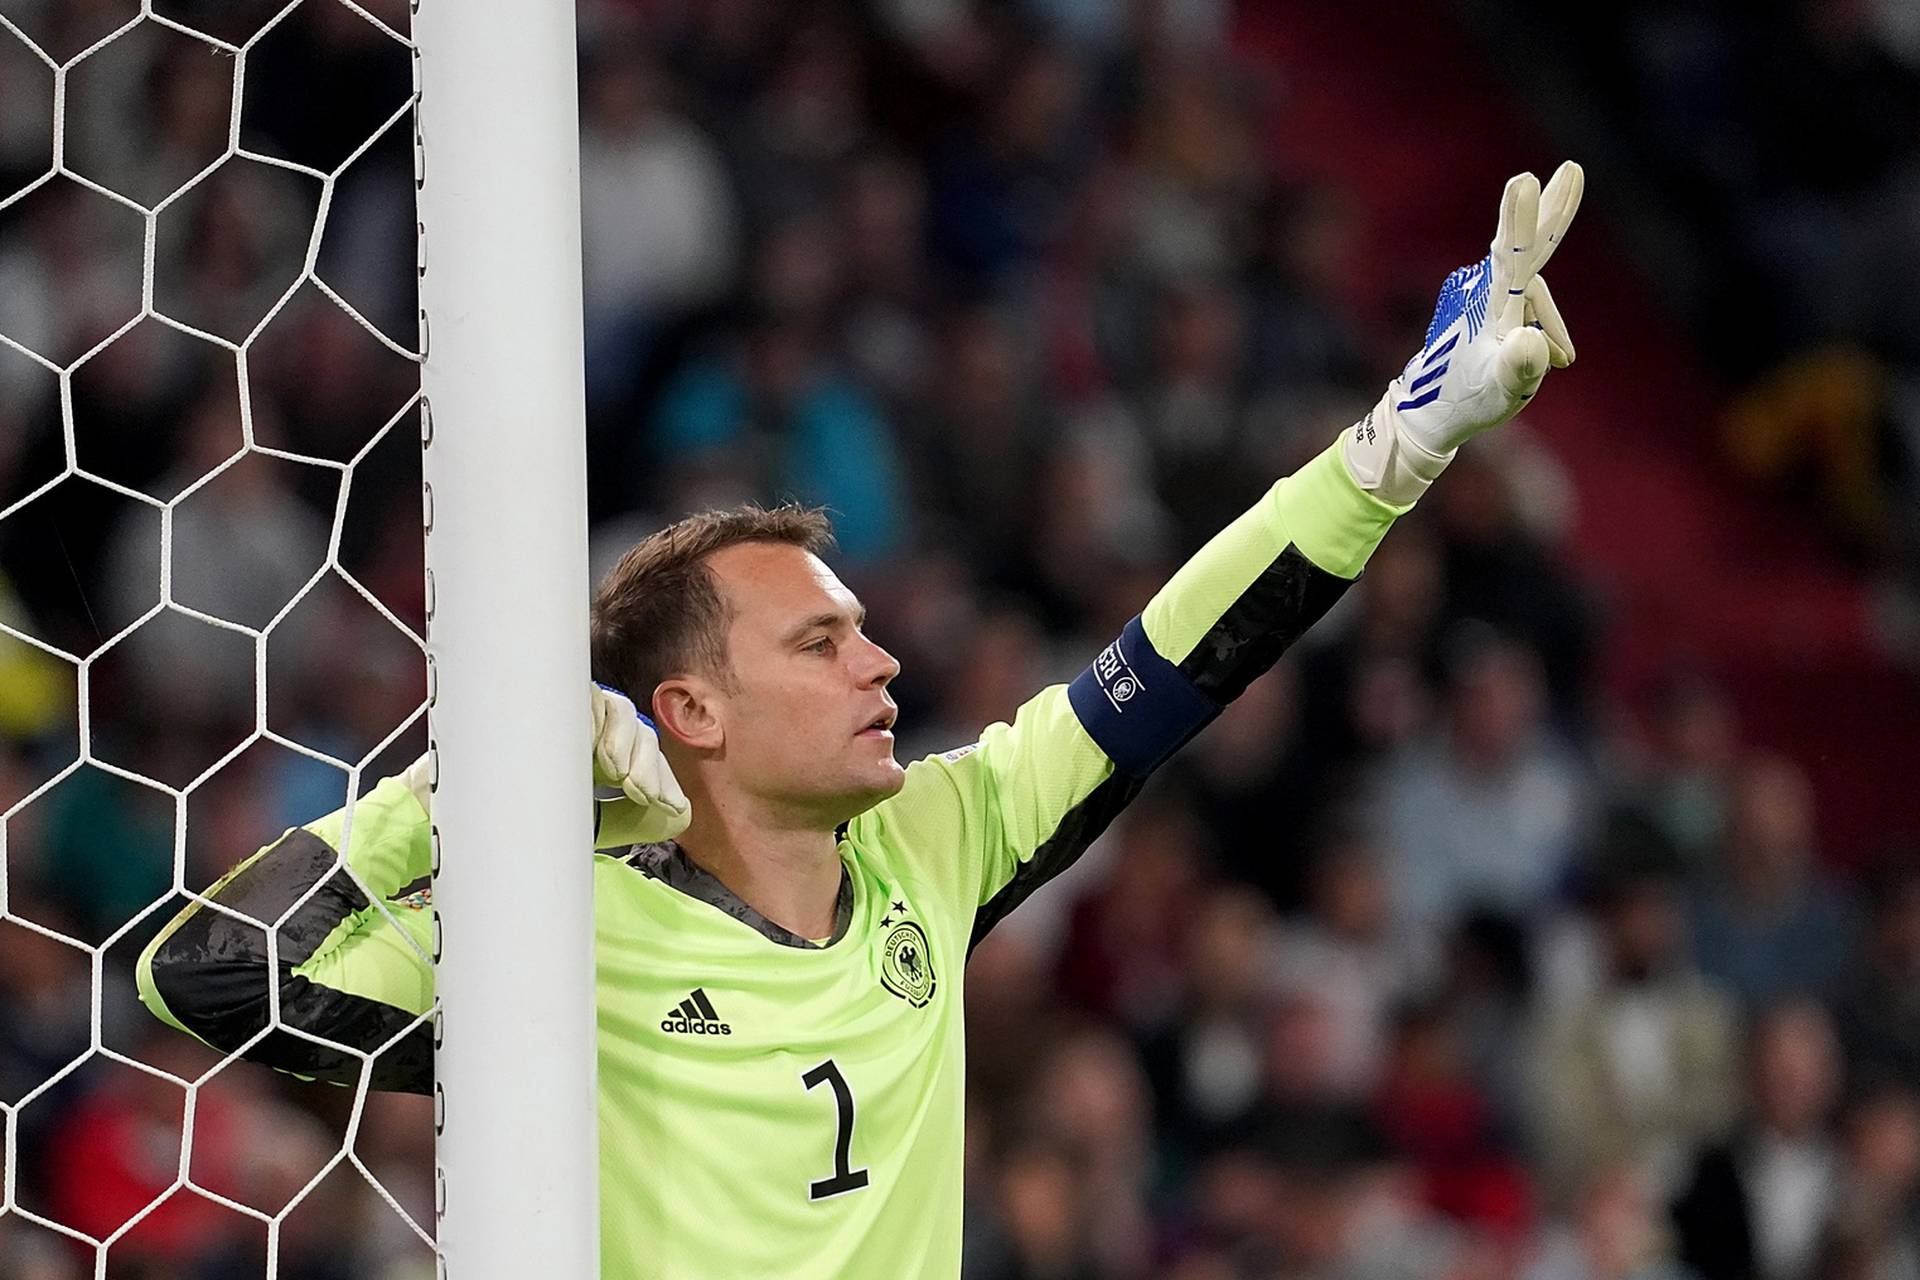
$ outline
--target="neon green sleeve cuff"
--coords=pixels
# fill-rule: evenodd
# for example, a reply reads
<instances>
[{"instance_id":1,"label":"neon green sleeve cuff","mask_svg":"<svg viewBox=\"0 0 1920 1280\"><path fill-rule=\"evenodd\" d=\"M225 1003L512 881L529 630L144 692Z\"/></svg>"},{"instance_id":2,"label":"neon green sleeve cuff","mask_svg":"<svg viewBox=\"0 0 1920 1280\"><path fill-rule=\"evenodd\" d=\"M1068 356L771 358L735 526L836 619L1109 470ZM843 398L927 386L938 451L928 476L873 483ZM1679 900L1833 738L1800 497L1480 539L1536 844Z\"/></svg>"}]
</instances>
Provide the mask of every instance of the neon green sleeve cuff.
<instances>
[{"instance_id":1,"label":"neon green sleeve cuff","mask_svg":"<svg viewBox=\"0 0 1920 1280\"><path fill-rule=\"evenodd\" d=\"M1342 578L1355 579L1394 521L1412 506L1389 504L1360 489L1347 468L1338 440L1300 469L1274 486L1264 503L1272 521L1278 545L1292 544L1319 568Z\"/></svg>"},{"instance_id":2,"label":"neon green sleeve cuff","mask_svg":"<svg viewBox=\"0 0 1920 1280\"><path fill-rule=\"evenodd\" d=\"M398 777L386 777L352 807L352 830L347 829L345 808L305 825L308 829L341 853L374 898L387 898L430 873L430 819L410 789Z\"/></svg>"}]
</instances>

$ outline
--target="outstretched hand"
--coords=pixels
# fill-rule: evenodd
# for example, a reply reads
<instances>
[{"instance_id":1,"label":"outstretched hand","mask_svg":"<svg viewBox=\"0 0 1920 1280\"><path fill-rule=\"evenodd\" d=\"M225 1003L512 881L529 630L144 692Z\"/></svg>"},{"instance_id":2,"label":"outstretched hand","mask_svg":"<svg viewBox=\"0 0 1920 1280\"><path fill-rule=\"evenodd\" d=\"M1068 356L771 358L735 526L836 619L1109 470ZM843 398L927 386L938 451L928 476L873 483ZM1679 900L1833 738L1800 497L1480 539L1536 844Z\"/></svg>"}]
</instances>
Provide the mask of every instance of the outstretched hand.
<instances>
[{"instance_id":1,"label":"outstretched hand","mask_svg":"<svg viewBox=\"0 0 1920 1280\"><path fill-rule=\"evenodd\" d=\"M1444 456L1475 435L1509 420L1537 391L1549 368L1565 368L1574 361L1574 345L1541 271L1561 242L1579 206L1584 188L1584 172L1571 160L1560 165L1544 190L1531 172L1509 179L1502 196L1497 227L1486 259L1454 272L1444 284L1421 352L1412 359L1394 385L1394 408L1415 441L1430 452Z\"/></svg>"},{"instance_id":2,"label":"outstretched hand","mask_svg":"<svg viewBox=\"0 0 1920 1280\"><path fill-rule=\"evenodd\" d=\"M1357 483L1391 503L1412 502L1439 473L1462 443L1511 419L1534 396L1549 369L1569 367L1575 356L1574 345L1541 271L1563 239L1581 203L1585 174L1576 162L1562 163L1544 189L1532 173L1511 178L1503 191L1495 234L1485 259L1450 273L1442 287L1421 350L1409 361L1381 401L1346 437L1347 464Z\"/></svg>"}]
</instances>

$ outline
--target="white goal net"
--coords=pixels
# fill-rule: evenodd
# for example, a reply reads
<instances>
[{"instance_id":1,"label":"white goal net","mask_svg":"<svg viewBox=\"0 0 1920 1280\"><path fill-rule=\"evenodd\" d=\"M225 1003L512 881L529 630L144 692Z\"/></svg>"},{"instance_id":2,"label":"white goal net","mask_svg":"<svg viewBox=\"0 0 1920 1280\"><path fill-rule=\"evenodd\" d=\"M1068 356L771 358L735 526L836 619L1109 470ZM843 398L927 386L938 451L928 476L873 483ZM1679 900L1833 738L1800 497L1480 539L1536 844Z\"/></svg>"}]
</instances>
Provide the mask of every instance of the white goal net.
<instances>
[{"instance_id":1,"label":"white goal net","mask_svg":"<svg viewBox=\"0 0 1920 1280\"><path fill-rule=\"evenodd\" d=\"M283 830L342 805L425 744L414 196L416 67L406 4L371 0L0 0L0 742L0 1108L6 1165L0 1196L0 1275L19 1278L410 1277L435 1274L432 1102L350 1089L305 1085L211 1050L159 1023L136 1003L132 963L147 940L181 908L222 873ZM272 949L279 920L258 920Z\"/></svg>"}]
</instances>

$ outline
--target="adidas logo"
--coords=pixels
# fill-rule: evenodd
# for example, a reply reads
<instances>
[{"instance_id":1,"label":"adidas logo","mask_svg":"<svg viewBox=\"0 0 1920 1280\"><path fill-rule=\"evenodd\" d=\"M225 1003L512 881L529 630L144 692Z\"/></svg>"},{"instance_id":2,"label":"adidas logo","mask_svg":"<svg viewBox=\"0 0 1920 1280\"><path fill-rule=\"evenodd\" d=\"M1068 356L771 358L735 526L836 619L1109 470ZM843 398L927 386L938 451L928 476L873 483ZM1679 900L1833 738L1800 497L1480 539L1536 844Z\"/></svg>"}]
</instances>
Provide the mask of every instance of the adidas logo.
<instances>
[{"instance_id":1,"label":"adidas logo","mask_svg":"<svg viewBox=\"0 0 1920 1280\"><path fill-rule=\"evenodd\" d=\"M704 989L695 989L690 996L660 1022L662 1031L704 1035L732 1035L732 1028L720 1019Z\"/></svg>"}]
</instances>

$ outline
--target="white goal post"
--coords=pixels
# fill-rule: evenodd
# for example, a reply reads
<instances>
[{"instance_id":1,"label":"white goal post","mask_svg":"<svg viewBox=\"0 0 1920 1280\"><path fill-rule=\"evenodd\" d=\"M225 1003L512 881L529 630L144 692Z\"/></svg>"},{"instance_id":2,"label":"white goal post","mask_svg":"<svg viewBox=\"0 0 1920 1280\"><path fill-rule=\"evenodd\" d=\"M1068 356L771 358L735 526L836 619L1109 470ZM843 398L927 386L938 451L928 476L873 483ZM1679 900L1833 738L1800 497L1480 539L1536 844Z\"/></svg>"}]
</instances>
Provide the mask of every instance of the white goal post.
<instances>
[{"instance_id":1,"label":"white goal post","mask_svg":"<svg viewBox=\"0 0 1920 1280\"><path fill-rule=\"evenodd\" d=\"M226 1240L258 1248L268 1278L281 1273L283 1230L329 1176L385 1201L404 1249L433 1249L442 1280L591 1280L599 1274L584 401L575 15L572 0L408 0L410 34L395 0L272 0L266 7L131 0L80 8L100 29L43 22L54 6L0 3L0 75L15 76L6 109L45 121L45 170L0 195L0 214L38 197L41 220L70 216L80 201L134 237L132 294L102 333L42 323L90 264L0 242L0 395L33 381L58 425L59 469L0 502L0 537L15 536L42 503L75 491L118 500L129 527L150 531L155 585L135 616L47 634L0 581L0 654L31 657L62 696L74 737L44 749L45 776L0 772L0 964L34 946L55 972L77 972L89 1006L71 1045L0 1098L0 1280L40 1257L104 1280L138 1251L170 1201L219 1210ZM206 897L205 859L231 865L253 849L189 848L188 811L255 744L338 771L342 800L364 792L377 759L418 721L418 703L367 752L340 758L268 723L269 654L305 652L288 638L301 602L327 589L359 601L425 655L432 806L436 1167L432 1239L418 1219L421 1196L395 1197L358 1151L373 1058L397 1045L343 1047L364 1064L338 1147L290 1193L253 1205L218 1189L219 1160L195 1162L197 1108L220 1074L272 1032L333 1048L324 1031L282 1022L283 928L333 877L317 880L276 918L262 920ZM105 468L93 419L76 420L75 377L142 325L219 373L235 418L231 452L173 490ZM255 422L263 334L309 294L421 371L420 385L349 458L307 454ZM162 1029L134 1000L133 955L186 900L261 932L269 1015L247 1042L150 1063L104 1009L110 985L146 1031ZM266 44L327 5L392 57L394 100L352 152L322 161L258 151L242 133L248 71ZM182 251L176 229L216 176L237 169L312 196L304 251L254 318L177 313L162 268ZM48 796L83 773L130 787L171 816L145 905L81 927L34 897ZM232 744L177 776L119 753L110 733L139 697L99 672L128 658L143 628L179 625L201 645L237 644L249 678ZM409 114L414 122L420 349L385 334L326 279L320 255L342 180L385 138L403 153ZM272 617L226 616L194 592L246 529L202 514L221 475L269 459L336 484L330 532ZM143 1146L139 1206L79 1227L61 1221L43 1169L26 1167L55 1141L47 1116L108 1089L105 1079L179 1095L180 1132L171 1157ZM392 461L375 446L408 430L416 408L422 429L427 631L422 638L353 573L341 550L354 478ZM89 154L75 103L86 99L112 125L144 107L117 67L187 67L221 81L227 127L187 176L143 165L138 145ZM361 1242L330 1221L343 1260ZM300 1132L285 1144L303 1158L315 1137Z\"/></svg>"},{"instance_id":2,"label":"white goal post","mask_svg":"<svg viewBox=\"0 0 1920 1280\"><path fill-rule=\"evenodd\" d=\"M584 410L575 16L571 0L414 0L425 505L428 577L429 751L434 755L435 906L439 1005L436 1100L440 1269L453 1280L586 1279L598 1275L597 1121L594 1044L591 812L585 769L589 746Z\"/></svg>"}]
</instances>

